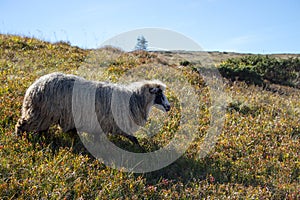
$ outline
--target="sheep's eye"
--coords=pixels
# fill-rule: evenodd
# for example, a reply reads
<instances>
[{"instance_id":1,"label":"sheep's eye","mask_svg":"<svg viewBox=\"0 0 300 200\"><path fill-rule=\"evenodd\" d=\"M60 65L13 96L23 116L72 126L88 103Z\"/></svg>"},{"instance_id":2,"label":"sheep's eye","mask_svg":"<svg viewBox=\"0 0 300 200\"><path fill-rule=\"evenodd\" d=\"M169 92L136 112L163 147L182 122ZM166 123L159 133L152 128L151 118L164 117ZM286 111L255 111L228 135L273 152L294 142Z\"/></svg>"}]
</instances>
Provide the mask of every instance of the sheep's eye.
<instances>
[{"instance_id":1,"label":"sheep's eye","mask_svg":"<svg viewBox=\"0 0 300 200\"><path fill-rule=\"evenodd\" d=\"M157 94L161 94L162 92L163 91L159 88L150 88L149 91L150 93Z\"/></svg>"}]
</instances>

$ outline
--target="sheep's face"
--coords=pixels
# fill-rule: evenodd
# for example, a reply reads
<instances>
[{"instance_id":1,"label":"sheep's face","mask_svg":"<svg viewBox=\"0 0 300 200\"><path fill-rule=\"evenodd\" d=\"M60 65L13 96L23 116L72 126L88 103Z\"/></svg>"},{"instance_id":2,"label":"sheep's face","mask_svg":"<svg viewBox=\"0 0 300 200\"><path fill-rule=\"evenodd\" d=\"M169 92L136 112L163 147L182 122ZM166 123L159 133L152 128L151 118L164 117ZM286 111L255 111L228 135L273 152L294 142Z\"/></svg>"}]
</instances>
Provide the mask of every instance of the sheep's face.
<instances>
[{"instance_id":1,"label":"sheep's face","mask_svg":"<svg viewBox=\"0 0 300 200\"><path fill-rule=\"evenodd\" d=\"M168 100L163 92L163 90L159 87L153 87L155 88L150 88L149 91L153 96L154 94L154 100L153 105L159 109L165 112L168 112L170 109L170 104Z\"/></svg>"}]
</instances>

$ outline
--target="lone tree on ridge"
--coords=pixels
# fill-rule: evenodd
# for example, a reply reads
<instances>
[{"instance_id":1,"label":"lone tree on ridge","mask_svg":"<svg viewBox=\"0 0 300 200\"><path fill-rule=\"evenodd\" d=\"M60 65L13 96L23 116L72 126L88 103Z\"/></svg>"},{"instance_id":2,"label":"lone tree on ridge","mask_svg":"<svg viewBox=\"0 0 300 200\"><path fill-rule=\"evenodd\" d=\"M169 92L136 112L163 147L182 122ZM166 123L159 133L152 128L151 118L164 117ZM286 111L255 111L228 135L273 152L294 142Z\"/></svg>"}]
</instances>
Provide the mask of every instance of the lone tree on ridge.
<instances>
[{"instance_id":1,"label":"lone tree on ridge","mask_svg":"<svg viewBox=\"0 0 300 200\"><path fill-rule=\"evenodd\" d=\"M135 50L142 50L147 51L148 43L148 42L143 35L139 36L137 39L137 43L135 47Z\"/></svg>"}]
</instances>

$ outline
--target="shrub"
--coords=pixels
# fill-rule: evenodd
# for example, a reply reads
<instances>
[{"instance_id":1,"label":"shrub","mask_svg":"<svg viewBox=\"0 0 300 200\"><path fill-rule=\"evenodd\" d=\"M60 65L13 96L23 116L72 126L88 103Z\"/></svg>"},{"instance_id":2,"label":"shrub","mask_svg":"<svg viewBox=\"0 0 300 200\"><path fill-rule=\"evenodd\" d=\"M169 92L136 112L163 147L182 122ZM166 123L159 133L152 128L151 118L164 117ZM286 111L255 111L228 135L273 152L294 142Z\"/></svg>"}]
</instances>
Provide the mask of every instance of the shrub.
<instances>
[{"instance_id":1,"label":"shrub","mask_svg":"<svg viewBox=\"0 0 300 200\"><path fill-rule=\"evenodd\" d=\"M271 83L278 84L300 88L299 78L300 68L300 59L296 58L281 59L273 57L261 55L252 55L239 58L235 58L229 59L222 63L219 67L220 72L224 77L228 78L233 81L237 80L244 81L249 84L262 85L265 79Z\"/></svg>"},{"instance_id":2,"label":"shrub","mask_svg":"<svg viewBox=\"0 0 300 200\"><path fill-rule=\"evenodd\" d=\"M189 61L185 60L183 61L182 62L181 60L180 65L185 66L189 66L191 63Z\"/></svg>"}]
</instances>

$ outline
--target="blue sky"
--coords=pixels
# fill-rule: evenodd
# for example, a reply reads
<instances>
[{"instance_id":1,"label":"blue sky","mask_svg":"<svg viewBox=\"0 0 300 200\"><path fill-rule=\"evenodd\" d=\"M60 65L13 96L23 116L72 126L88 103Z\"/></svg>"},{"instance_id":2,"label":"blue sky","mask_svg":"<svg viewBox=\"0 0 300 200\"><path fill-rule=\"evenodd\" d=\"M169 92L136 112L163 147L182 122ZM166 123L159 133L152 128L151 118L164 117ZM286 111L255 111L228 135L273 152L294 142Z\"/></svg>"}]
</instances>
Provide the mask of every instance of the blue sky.
<instances>
[{"instance_id":1,"label":"blue sky","mask_svg":"<svg viewBox=\"0 0 300 200\"><path fill-rule=\"evenodd\" d=\"M155 0L150 1L126 0L105 1L99 0L86 0L82 1L76 0L71 1L55 0L50 1L32 0L21 1L13 0L0 0L0 33L6 33L30 36L53 42L61 40L68 41L72 44L84 48L96 48L105 41L119 34L137 29L151 27L167 29L178 32L198 43L204 50L213 51L228 51L258 53L300 53L300 0L187 0L183 1ZM148 40L149 44L154 41Z\"/></svg>"}]
</instances>

